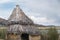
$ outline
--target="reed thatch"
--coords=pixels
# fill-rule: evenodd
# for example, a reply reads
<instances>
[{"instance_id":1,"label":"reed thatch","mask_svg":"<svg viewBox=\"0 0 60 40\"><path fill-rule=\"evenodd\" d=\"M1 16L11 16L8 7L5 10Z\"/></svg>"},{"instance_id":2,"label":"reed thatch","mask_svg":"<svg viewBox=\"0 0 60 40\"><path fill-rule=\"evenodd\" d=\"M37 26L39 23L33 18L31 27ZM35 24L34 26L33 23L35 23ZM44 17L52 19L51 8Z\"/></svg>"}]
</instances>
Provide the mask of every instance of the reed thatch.
<instances>
[{"instance_id":1,"label":"reed thatch","mask_svg":"<svg viewBox=\"0 0 60 40\"><path fill-rule=\"evenodd\" d=\"M34 24L32 20L26 16L22 10L20 9L19 5L16 5L16 9L15 7L9 19L8 20L8 31L7 29L8 33L19 33L17 34L23 33L27 33L33 35L39 35L40 34L39 30L35 27L33 27Z\"/></svg>"},{"instance_id":2,"label":"reed thatch","mask_svg":"<svg viewBox=\"0 0 60 40\"><path fill-rule=\"evenodd\" d=\"M9 19L8 18L9 22L14 21L15 23L19 22L20 24L20 22L28 24L32 24L34 22L26 16L22 10L23 9L20 9L19 5L16 5L16 9L15 7L14 9Z\"/></svg>"}]
</instances>

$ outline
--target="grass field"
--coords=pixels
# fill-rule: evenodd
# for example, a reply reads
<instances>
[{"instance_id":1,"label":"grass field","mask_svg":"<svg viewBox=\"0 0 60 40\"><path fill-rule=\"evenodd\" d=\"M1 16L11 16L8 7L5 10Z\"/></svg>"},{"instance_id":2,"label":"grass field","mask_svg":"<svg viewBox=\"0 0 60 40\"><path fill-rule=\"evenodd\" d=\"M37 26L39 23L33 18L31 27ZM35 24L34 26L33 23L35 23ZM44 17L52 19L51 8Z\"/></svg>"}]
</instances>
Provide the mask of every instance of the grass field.
<instances>
[{"instance_id":1,"label":"grass field","mask_svg":"<svg viewBox=\"0 0 60 40\"><path fill-rule=\"evenodd\" d=\"M5 39L5 35L6 33L7 27L0 27L0 40L1 40Z\"/></svg>"}]
</instances>

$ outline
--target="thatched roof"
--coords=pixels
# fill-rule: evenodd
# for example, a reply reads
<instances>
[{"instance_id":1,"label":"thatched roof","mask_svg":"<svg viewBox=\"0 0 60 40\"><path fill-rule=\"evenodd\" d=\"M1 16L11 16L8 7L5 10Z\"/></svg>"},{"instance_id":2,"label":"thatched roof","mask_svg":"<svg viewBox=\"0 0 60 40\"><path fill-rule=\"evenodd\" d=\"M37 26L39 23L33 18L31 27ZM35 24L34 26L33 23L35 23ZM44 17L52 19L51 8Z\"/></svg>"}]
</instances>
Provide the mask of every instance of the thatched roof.
<instances>
[{"instance_id":1,"label":"thatched roof","mask_svg":"<svg viewBox=\"0 0 60 40\"><path fill-rule=\"evenodd\" d=\"M16 9L15 7L12 13L8 20L11 24L12 21L16 23L18 22L21 23L32 24L33 24L33 21L25 15L21 8L20 9L19 5L16 5Z\"/></svg>"},{"instance_id":2,"label":"thatched roof","mask_svg":"<svg viewBox=\"0 0 60 40\"><path fill-rule=\"evenodd\" d=\"M9 19L8 20L8 26L9 26L7 31L9 32L7 33L20 33L18 34L22 33L26 33L34 35L35 33L35 35L40 34L38 29L30 25L34 25L33 21L25 15L23 11L20 9L19 5L16 5L16 9L15 7Z\"/></svg>"},{"instance_id":3,"label":"thatched roof","mask_svg":"<svg viewBox=\"0 0 60 40\"><path fill-rule=\"evenodd\" d=\"M8 33L15 33L20 34L21 33L25 33L33 35L40 35L40 31L35 27L33 27L30 25L21 25L17 24L15 25L11 25L8 29Z\"/></svg>"}]
</instances>

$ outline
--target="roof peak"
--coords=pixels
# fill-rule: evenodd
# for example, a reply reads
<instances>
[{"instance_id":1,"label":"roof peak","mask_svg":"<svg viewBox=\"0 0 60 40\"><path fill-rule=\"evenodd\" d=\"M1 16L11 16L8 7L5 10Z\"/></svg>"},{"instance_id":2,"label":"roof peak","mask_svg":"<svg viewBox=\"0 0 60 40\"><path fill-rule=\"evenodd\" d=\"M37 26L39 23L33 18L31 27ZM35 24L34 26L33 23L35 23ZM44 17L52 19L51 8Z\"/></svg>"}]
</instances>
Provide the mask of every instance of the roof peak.
<instances>
[{"instance_id":1,"label":"roof peak","mask_svg":"<svg viewBox=\"0 0 60 40\"><path fill-rule=\"evenodd\" d=\"M15 21L16 22L21 21L28 24L29 22L29 24L33 23L33 21L27 17L20 7L18 6L20 5L16 5L16 9L15 7L9 19L7 20L11 21Z\"/></svg>"},{"instance_id":2,"label":"roof peak","mask_svg":"<svg viewBox=\"0 0 60 40\"><path fill-rule=\"evenodd\" d=\"M19 7L19 5L16 5L16 7Z\"/></svg>"}]
</instances>

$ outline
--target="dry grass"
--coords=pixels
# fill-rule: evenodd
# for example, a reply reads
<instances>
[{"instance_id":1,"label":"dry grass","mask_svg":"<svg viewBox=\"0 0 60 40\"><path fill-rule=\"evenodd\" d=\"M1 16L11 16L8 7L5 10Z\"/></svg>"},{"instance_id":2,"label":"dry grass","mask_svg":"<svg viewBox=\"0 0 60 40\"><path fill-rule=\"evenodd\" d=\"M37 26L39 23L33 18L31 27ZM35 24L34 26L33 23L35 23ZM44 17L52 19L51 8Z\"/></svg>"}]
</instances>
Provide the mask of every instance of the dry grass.
<instances>
[{"instance_id":1,"label":"dry grass","mask_svg":"<svg viewBox=\"0 0 60 40\"><path fill-rule=\"evenodd\" d=\"M0 39L0 40L4 40L5 39Z\"/></svg>"}]
</instances>

